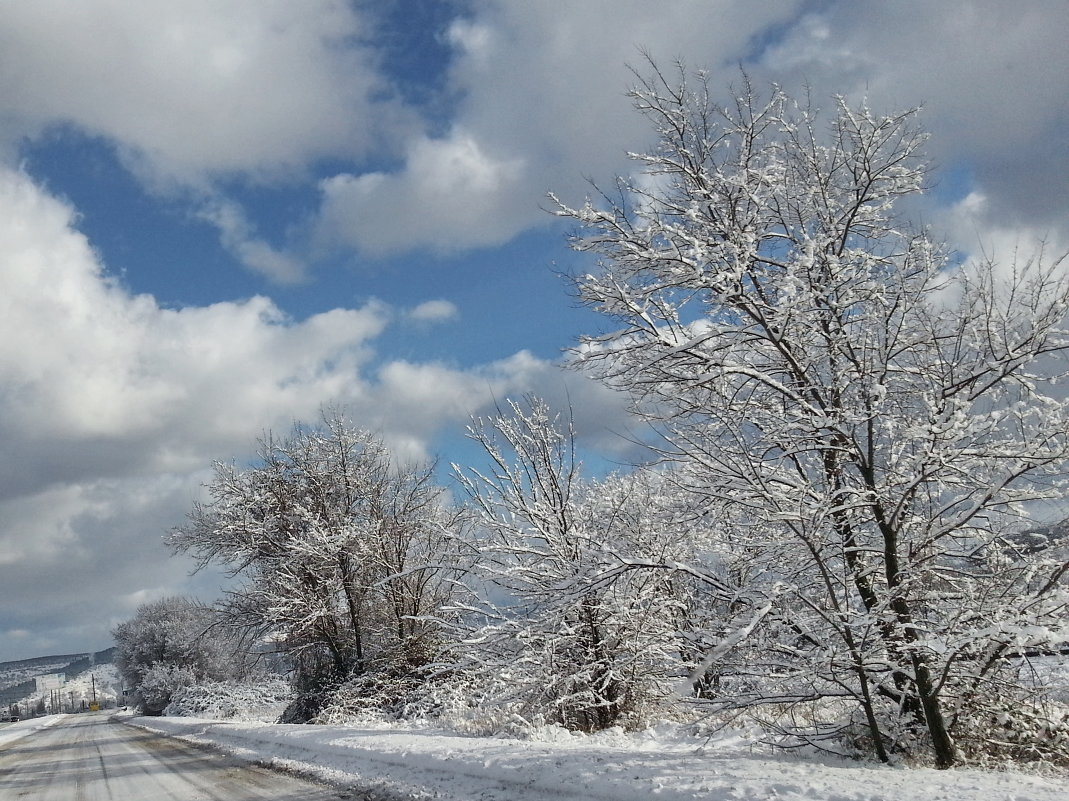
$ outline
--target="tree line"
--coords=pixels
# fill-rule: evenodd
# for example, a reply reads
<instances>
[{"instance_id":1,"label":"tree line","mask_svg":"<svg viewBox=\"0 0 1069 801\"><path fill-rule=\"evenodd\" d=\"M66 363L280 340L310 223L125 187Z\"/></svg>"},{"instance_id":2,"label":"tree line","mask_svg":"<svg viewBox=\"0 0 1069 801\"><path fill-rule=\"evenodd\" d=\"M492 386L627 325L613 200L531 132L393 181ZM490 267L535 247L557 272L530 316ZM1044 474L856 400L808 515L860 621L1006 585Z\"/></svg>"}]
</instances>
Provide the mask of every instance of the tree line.
<instances>
[{"instance_id":1,"label":"tree line","mask_svg":"<svg viewBox=\"0 0 1069 801\"><path fill-rule=\"evenodd\" d=\"M988 258L962 263L903 211L929 179L917 109L888 115L837 98L829 115L774 88L761 94L745 81L730 105L717 104L704 74L665 73L653 66L631 95L657 137L652 149L632 156L637 169L575 209L557 201L557 214L574 222L572 246L592 256L592 272L572 277L577 296L606 320L606 331L582 339L573 362L627 396L659 446L657 463L601 477L583 477L569 415L534 397L509 402L468 429L485 454L485 467L452 465L459 501L435 482L432 466L397 464L378 437L328 409L319 423L263 440L253 464L216 464L206 500L169 536L173 549L229 571L235 582L203 630L230 629L288 658L307 720L334 706L430 713L450 705L529 723L547 721L590 732L682 708L720 720L747 714L780 742L867 754L887 762L905 754L943 767L985 759L1069 760L1069 712L1043 681L1050 656L1066 646L1068 543L1059 527L1040 528L1035 511L1067 497L1068 406L1058 382L1065 377L1069 291L1061 260L1042 251L1005 265Z\"/></svg>"}]
</instances>

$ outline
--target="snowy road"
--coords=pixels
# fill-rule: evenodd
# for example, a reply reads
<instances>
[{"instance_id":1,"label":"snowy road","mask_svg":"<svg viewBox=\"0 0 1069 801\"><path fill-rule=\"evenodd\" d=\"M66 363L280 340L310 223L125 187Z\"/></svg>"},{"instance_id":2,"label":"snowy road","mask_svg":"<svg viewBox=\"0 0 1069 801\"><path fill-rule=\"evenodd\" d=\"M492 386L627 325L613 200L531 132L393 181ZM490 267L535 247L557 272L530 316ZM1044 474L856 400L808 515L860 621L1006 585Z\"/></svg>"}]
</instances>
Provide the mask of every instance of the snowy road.
<instances>
[{"instance_id":1,"label":"snowy road","mask_svg":"<svg viewBox=\"0 0 1069 801\"><path fill-rule=\"evenodd\" d=\"M51 727L26 727L26 736L0 743L0 801L147 801L253 801L257 799L286 799L290 801L323 801L352 797L344 793L246 764L184 743L110 721L105 713L67 716ZM14 735L14 728L5 727L4 735Z\"/></svg>"}]
</instances>

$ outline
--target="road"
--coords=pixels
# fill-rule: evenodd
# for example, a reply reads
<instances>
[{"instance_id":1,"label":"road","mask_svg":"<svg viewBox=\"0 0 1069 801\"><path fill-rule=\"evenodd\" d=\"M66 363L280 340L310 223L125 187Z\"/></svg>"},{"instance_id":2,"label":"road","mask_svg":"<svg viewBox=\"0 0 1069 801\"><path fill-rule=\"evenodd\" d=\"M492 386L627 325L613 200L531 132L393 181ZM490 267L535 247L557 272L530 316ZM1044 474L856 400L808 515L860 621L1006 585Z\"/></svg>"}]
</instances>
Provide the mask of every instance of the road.
<instances>
[{"instance_id":1,"label":"road","mask_svg":"<svg viewBox=\"0 0 1069 801\"><path fill-rule=\"evenodd\" d=\"M109 720L107 713L69 716L55 726L43 728L0 747L0 801L217 801L254 801L261 799L296 801L332 801L353 797L347 793L246 764L226 756L201 749L181 741L162 737Z\"/></svg>"}]
</instances>

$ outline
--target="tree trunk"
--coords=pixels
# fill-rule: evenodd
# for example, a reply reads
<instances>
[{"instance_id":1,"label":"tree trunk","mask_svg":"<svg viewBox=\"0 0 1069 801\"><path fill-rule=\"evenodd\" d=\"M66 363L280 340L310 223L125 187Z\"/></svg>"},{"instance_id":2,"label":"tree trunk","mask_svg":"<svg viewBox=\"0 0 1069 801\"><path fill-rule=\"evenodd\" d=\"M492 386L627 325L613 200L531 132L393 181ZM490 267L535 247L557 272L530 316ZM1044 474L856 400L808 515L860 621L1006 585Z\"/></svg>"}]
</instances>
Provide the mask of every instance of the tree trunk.
<instances>
[{"instance_id":1,"label":"tree trunk","mask_svg":"<svg viewBox=\"0 0 1069 801\"><path fill-rule=\"evenodd\" d=\"M920 654L914 654L912 660L917 688L932 744L936 767L942 769L951 768L957 761L957 752L950 734L943 714L939 697L935 690L930 671Z\"/></svg>"}]
</instances>

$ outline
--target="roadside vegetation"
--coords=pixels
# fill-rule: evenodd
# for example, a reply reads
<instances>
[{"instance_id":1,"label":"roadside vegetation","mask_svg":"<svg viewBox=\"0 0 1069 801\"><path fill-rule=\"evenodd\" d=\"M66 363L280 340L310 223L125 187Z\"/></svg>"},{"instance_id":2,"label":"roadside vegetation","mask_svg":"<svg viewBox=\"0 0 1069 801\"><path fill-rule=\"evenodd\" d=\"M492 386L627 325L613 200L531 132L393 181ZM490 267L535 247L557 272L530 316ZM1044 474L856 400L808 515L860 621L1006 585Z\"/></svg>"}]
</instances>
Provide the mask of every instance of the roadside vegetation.
<instances>
[{"instance_id":1,"label":"roadside vegetation","mask_svg":"<svg viewBox=\"0 0 1069 801\"><path fill-rule=\"evenodd\" d=\"M1069 404L1064 398L1069 290L1061 258L1039 251L1008 263L959 260L908 218L909 202L930 180L918 110L884 115L837 98L826 114L777 90L740 86L730 107L716 106L703 77L652 69L631 95L656 137L648 151L633 156L637 169L576 208L558 202L557 213L574 224L573 247L590 258L590 272L573 278L576 295L607 323L575 348L574 364L627 395L657 446L650 464L606 475L584 476L568 411L534 398L513 399L468 429L486 457L478 465L453 465L453 485L437 484L435 466L398 463L378 436L329 408L317 422L264 438L252 463L217 464L204 501L169 535L172 548L230 573L233 588L211 609L176 598L150 605L116 629L119 666L148 709L163 709L180 687L247 678L268 661L290 677L297 695L280 717L287 721L336 721L367 713L436 718L472 732L502 731L547 723L587 732L669 718L707 728L746 721L777 745L948 767L966 763L1069 764L1069 708L1064 667L1069 647L1069 528L1035 517L1069 495Z\"/></svg>"}]
</instances>

